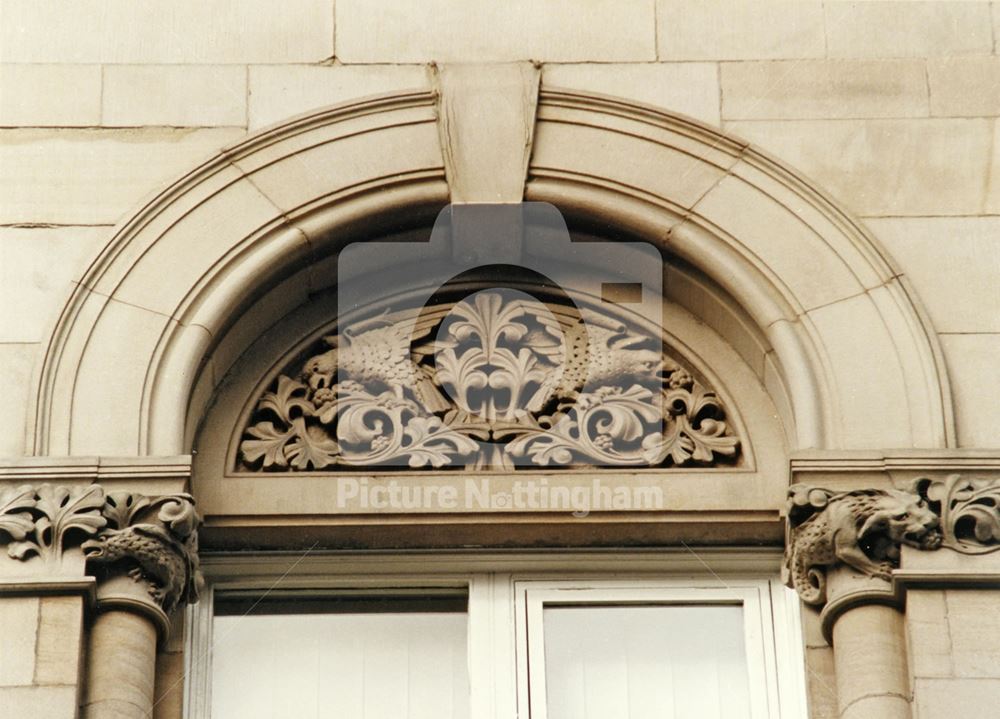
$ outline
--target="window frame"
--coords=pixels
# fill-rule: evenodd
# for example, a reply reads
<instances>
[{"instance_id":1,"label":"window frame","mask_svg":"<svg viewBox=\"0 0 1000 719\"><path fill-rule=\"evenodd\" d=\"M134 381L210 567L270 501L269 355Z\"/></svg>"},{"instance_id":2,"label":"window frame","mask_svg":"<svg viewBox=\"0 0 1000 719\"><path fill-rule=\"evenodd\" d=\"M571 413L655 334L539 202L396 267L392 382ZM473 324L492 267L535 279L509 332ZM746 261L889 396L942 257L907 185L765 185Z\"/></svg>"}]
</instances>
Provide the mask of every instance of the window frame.
<instances>
[{"instance_id":1,"label":"window frame","mask_svg":"<svg viewBox=\"0 0 1000 719\"><path fill-rule=\"evenodd\" d=\"M283 552L204 554L201 561L208 581L200 602L187 608L184 625L185 656L184 719L211 719L211 653L215 595L222 592L256 590L264 594L282 589L319 595L352 589L365 591L464 590L468 596L468 656L471 716L475 719L543 719L544 711L530 710L531 656L538 666L538 653L529 651L531 611L541 612L540 599L561 592L614 598L656 596L659 603L700 597L714 603L744 602L744 632L748 631L747 606L752 608L764 655L759 664L767 690L765 713L753 714L768 719L797 719L806 717L805 666L799 602L778 580L781 554L777 549L682 549L663 550L560 552L411 552L393 553Z\"/></svg>"}]
</instances>

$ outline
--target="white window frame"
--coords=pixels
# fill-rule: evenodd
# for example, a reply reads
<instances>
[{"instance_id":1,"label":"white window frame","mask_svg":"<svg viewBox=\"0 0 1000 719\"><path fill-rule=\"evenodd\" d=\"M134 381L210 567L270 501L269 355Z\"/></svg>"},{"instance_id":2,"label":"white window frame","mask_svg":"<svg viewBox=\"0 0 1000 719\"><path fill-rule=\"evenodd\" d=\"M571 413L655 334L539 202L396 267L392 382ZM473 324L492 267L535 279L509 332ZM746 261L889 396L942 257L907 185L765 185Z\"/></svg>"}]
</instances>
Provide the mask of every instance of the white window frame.
<instances>
[{"instance_id":1,"label":"white window frame","mask_svg":"<svg viewBox=\"0 0 1000 719\"><path fill-rule=\"evenodd\" d=\"M295 557L286 554L208 555L202 558L208 585L200 603L189 607L185 618L186 652L185 719L211 719L211 658L214 593L235 590L269 591L294 588L298 592L321 594L347 590L456 589L468 591L468 658L471 719L544 719L544 656L540 632L528 632L529 626L539 626L542 608L548 600L566 604L581 599L588 603L719 603L743 605L751 685L768 689L753 695L754 719L807 719L804 654L798 601L777 579L781 553L769 550L696 550L677 551L442 554L311 554Z\"/></svg>"}]
</instances>

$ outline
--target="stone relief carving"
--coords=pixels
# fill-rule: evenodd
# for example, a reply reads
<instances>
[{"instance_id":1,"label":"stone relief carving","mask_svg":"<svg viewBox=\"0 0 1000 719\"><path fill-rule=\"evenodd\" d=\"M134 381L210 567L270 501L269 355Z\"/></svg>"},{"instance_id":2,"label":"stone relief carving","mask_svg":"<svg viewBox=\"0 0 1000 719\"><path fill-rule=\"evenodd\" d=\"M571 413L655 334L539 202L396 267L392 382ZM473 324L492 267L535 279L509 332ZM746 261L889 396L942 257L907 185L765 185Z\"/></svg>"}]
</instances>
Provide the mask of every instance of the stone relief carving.
<instances>
[{"instance_id":1,"label":"stone relief carving","mask_svg":"<svg viewBox=\"0 0 1000 719\"><path fill-rule=\"evenodd\" d=\"M940 516L942 545L967 554L976 554L992 552L1000 549L1000 483L994 480L964 477L958 474L951 474L945 480L919 479L914 482L914 488Z\"/></svg>"},{"instance_id":2,"label":"stone relief carving","mask_svg":"<svg viewBox=\"0 0 1000 719\"><path fill-rule=\"evenodd\" d=\"M70 487L43 484L39 486L24 485L6 490L0 496L0 527L13 541L8 542L7 553L13 559L24 560L37 556L51 564L57 564L61 561L64 548L69 537L75 535L92 536L108 524L100 512L105 500L100 486Z\"/></svg>"},{"instance_id":3,"label":"stone relief carving","mask_svg":"<svg viewBox=\"0 0 1000 719\"><path fill-rule=\"evenodd\" d=\"M8 556L24 562L36 555L51 564L58 564L65 549L79 546L88 564L88 569L99 574L99 579L123 573L146 585L150 596L167 614L183 602L196 602L203 580L199 570L197 548L197 530L201 522L190 496L183 494L149 497L140 494L123 492L106 493L100 485L72 487L44 485L26 485L6 490L0 496L0 530L8 536Z\"/></svg>"},{"instance_id":4,"label":"stone relief carving","mask_svg":"<svg viewBox=\"0 0 1000 719\"><path fill-rule=\"evenodd\" d=\"M954 473L943 480L924 478L915 479L908 490L859 490L840 492L799 484L789 487L787 510L787 535L784 572L787 585L795 589L806 603L819 605L825 601L825 573L828 568L842 563L867 576L890 579L892 570L899 567L900 546L904 544L926 550L946 547L965 554L982 554L1000 549L1000 480L969 478Z\"/></svg>"},{"instance_id":5,"label":"stone relief carving","mask_svg":"<svg viewBox=\"0 0 1000 719\"><path fill-rule=\"evenodd\" d=\"M734 435L718 397L662 351L662 342L637 332L614 318L538 301L524 295L513 298L485 290L462 302L380 316L344 328L304 361L287 368L257 402L239 444L238 460L242 469L276 471L320 470L334 466L398 465L413 467L685 466L736 462L740 440Z\"/></svg>"},{"instance_id":6,"label":"stone relief carving","mask_svg":"<svg viewBox=\"0 0 1000 719\"><path fill-rule=\"evenodd\" d=\"M149 594L168 615L180 604L196 602L204 582L199 569L197 529L201 522L190 495L180 494L152 498L133 493L117 492L106 494L102 511L109 525L95 537L80 545L89 564L105 573L125 572L134 580L145 584Z\"/></svg>"},{"instance_id":7,"label":"stone relief carving","mask_svg":"<svg viewBox=\"0 0 1000 719\"><path fill-rule=\"evenodd\" d=\"M788 510L789 535L786 547L785 581L798 592L804 603L822 605L826 600L825 583L827 569L842 562L864 575L890 579L892 570L898 566L901 545L905 544L925 549L937 549L942 540L938 517L921 496L913 492L897 490L858 490L836 493L828 490L795 484L789 489Z\"/></svg>"}]
</instances>

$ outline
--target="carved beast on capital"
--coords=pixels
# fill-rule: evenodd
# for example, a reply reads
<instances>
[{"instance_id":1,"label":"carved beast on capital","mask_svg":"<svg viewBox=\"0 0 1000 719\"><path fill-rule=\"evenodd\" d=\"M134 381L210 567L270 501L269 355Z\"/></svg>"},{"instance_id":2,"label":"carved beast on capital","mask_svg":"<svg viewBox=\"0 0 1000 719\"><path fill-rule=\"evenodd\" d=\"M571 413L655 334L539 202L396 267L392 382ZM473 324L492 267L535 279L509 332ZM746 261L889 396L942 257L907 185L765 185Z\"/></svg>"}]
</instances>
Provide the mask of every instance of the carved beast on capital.
<instances>
[{"instance_id":1,"label":"carved beast on capital","mask_svg":"<svg viewBox=\"0 0 1000 719\"><path fill-rule=\"evenodd\" d=\"M900 546L904 544L924 549L938 549L942 541L939 517L919 494L907 491L866 489L835 493L828 490L794 484L789 490L788 511L788 541L784 571L786 584L796 590L805 603L819 605L825 602L826 569L842 563L865 575L889 580L893 569L899 566Z\"/></svg>"}]
</instances>

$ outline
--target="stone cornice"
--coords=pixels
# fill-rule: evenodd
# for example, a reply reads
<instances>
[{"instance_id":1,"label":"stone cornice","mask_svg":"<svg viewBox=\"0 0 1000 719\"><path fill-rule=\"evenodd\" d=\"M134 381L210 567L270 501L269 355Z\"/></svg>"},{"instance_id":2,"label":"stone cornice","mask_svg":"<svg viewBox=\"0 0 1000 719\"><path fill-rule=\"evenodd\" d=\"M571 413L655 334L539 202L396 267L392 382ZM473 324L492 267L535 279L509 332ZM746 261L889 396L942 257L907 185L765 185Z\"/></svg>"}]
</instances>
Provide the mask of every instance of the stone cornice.
<instances>
[{"instance_id":1,"label":"stone cornice","mask_svg":"<svg viewBox=\"0 0 1000 719\"><path fill-rule=\"evenodd\" d=\"M844 475L877 472L889 473L910 471L929 472L995 471L1000 475L1000 450L960 449L901 449L896 450L804 450L793 453L790 464L793 481L812 481L812 477L819 474Z\"/></svg>"},{"instance_id":2,"label":"stone cornice","mask_svg":"<svg viewBox=\"0 0 1000 719\"><path fill-rule=\"evenodd\" d=\"M103 483L123 481L175 480L188 481L191 470L191 455L179 455L167 457L52 457L46 456L32 457L0 458L0 486L36 482L65 483Z\"/></svg>"}]
</instances>

